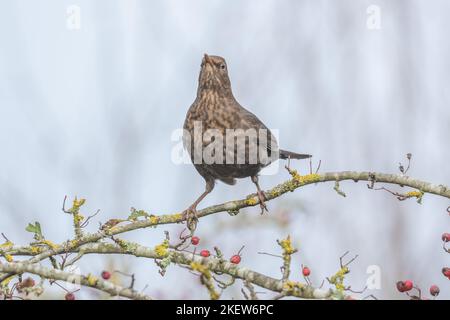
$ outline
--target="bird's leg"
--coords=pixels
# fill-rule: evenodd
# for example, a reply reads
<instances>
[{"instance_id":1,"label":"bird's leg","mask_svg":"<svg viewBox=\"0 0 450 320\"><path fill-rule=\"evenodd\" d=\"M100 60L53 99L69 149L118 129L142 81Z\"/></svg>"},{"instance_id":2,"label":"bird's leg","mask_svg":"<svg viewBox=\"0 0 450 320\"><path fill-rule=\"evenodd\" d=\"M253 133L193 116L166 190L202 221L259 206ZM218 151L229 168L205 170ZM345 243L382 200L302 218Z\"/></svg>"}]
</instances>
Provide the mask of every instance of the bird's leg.
<instances>
[{"instance_id":1,"label":"bird's leg","mask_svg":"<svg viewBox=\"0 0 450 320\"><path fill-rule=\"evenodd\" d=\"M261 214L265 214L264 213L266 210L268 213L267 205L266 207L265 200L267 199L264 193L259 186L258 178L256 175L251 177L252 181L256 186L257 190L257 195L258 197L261 210Z\"/></svg>"},{"instance_id":2,"label":"bird's leg","mask_svg":"<svg viewBox=\"0 0 450 320\"><path fill-rule=\"evenodd\" d=\"M196 208L199 203L214 189L214 180L206 180L206 183L205 190L193 204L186 209L183 213L184 218L186 219L187 225L187 226L192 233L196 228L197 223L198 219L197 214L197 210Z\"/></svg>"}]
</instances>

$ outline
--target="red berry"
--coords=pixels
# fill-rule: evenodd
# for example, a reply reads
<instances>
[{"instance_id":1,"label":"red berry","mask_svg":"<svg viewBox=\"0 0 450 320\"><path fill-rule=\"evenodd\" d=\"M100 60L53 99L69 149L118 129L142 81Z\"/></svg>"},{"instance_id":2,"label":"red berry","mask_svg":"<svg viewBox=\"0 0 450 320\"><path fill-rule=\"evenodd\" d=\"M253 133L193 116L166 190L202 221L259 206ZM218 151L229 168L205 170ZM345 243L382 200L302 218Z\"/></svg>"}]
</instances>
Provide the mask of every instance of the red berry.
<instances>
[{"instance_id":1,"label":"red berry","mask_svg":"<svg viewBox=\"0 0 450 320\"><path fill-rule=\"evenodd\" d=\"M450 269L449 267L445 267L442 269L442 273L445 275L443 276L450 277Z\"/></svg>"},{"instance_id":2,"label":"red berry","mask_svg":"<svg viewBox=\"0 0 450 320\"><path fill-rule=\"evenodd\" d=\"M196 236L193 236L191 239L191 243L194 245L198 245L200 241L200 238Z\"/></svg>"},{"instance_id":3,"label":"red berry","mask_svg":"<svg viewBox=\"0 0 450 320\"><path fill-rule=\"evenodd\" d=\"M111 273L107 271L103 271L101 274L101 277L105 280L106 280L110 279L111 275Z\"/></svg>"},{"instance_id":4,"label":"red berry","mask_svg":"<svg viewBox=\"0 0 450 320\"><path fill-rule=\"evenodd\" d=\"M434 296L440 295L439 294L440 290L438 286L436 285L432 285L429 290L431 295Z\"/></svg>"},{"instance_id":5,"label":"red berry","mask_svg":"<svg viewBox=\"0 0 450 320\"><path fill-rule=\"evenodd\" d=\"M309 268L306 266L302 268L302 272L303 276L307 277L309 276L311 272Z\"/></svg>"},{"instance_id":6,"label":"red berry","mask_svg":"<svg viewBox=\"0 0 450 320\"><path fill-rule=\"evenodd\" d=\"M234 255L230 258L230 262L234 264L239 264L241 261L241 256L237 254L235 255Z\"/></svg>"},{"instance_id":7,"label":"red berry","mask_svg":"<svg viewBox=\"0 0 450 320\"><path fill-rule=\"evenodd\" d=\"M210 252L207 250L201 250L200 255L203 257L208 257L210 256Z\"/></svg>"},{"instance_id":8,"label":"red berry","mask_svg":"<svg viewBox=\"0 0 450 320\"><path fill-rule=\"evenodd\" d=\"M407 281L398 281L396 285L398 290L398 291L403 292L410 291L413 287L413 282L409 280L405 280Z\"/></svg>"},{"instance_id":9,"label":"red berry","mask_svg":"<svg viewBox=\"0 0 450 320\"><path fill-rule=\"evenodd\" d=\"M65 300L75 300L75 295L72 293L67 293L65 296Z\"/></svg>"},{"instance_id":10,"label":"red berry","mask_svg":"<svg viewBox=\"0 0 450 320\"><path fill-rule=\"evenodd\" d=\"M404 281L405 291L410 291L413 287L413 282L410 280L406 280Z\"/></svg>"},{"instance_id":11,"label":"red berry","mask_svg":"<svg viewBox=\"0 0 450 320\"><path fill-rule=\"evenodd\" d=\"M442 235L442 241L447 242L449 242L450 240L450 233L445 233L443 234Z\"/></svg>"},{"instance_id":12,"label":"red berry","mask_svg":"<svg viewBox=\"0 0 450 320\"><path fill-rule=\"evenodd\" d=\"M396 284L397 289L399 292L403 292L405 291L404 286L404 282L402 281L398 281Z\"/></svg>"}]
</instances>

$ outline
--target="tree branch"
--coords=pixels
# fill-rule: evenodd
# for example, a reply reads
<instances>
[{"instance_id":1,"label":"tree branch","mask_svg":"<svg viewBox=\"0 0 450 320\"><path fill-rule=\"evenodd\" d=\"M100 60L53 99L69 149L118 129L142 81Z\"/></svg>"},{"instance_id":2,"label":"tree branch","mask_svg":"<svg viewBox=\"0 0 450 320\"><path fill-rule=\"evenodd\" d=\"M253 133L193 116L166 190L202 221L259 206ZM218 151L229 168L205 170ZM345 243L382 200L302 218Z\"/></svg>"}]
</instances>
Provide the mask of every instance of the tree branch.
<instances>
[{"instance_id":1,"label":"tree branch","mask_svg":"<svg viewBox=\"0 0 450 320\"><path fill-rule=\"evenodd\" d=\"M120 296L132 299L143 300L151 300L149 296L142 294L130 288L126 288L116 285L109 281L105 281L97 278L91 275L86 276L45 267L38 264L34 264L19 262L13 262L11 263L0 263L0 271L2 272L18 274L27 273L34 274L46 279L64 281L70 283L74 283L79 284L100 290L108 293L114 296Z\"/></svg>"},{"instance_id":2,"label":"tree branch","mask_svg":"<svg viewBox=\"0 0 450 320\"><path fill-rule=\"evenodd\" d=\"M207 268L212 272L219 274L225 273L229 275L249 282L266 289L276 292L280 292L285 291L284 283L287 279L280 280L262 274L244 267L240 267L225 260L219 259L214 257L204 258L199 255L187 252L172 250L168 250L164 257L157 254L155 250L135 243L133 243L129 250L125 250L117 244L98 243L91 243L70 251L85 254L125 254L153 259L161 259L170 256L170 262L191 268L193 263L204 265ZM299 284L292 291L286 294L286 296L292 296L300 298L313 299L321 299L330 297L334 291L315 288L308 285ZM9 254L22 256L33 255L29 247L18 247L12 249ZM2 271L1 264L0 271Z\"/></svg>"},{"instance_id":3,"label":"tree branch","mask_svg":"<svg viewBox=\"0 0 450 320\"><path fill-rule=\"evenodd\" d=\"M108 244L99 244L99 240L111 238L115 235L139 229L166 224L182 223L187 219L180 213L155 216L146 214L142 220L128 218L101 229L96 233L82 235L78 233L76 238L68 241L60 245L56 245L36 247L30 246L33 257L26 261L20 263L20 270L28 270L26 265L30 265L31 274L36 270L47 274L48 270L34 269L37 263L45 259L68 252L89 253L108 253L133 254L137 256L146 256L153 259L157 259L158 255L150 249L139 246L139 251L133 252L125 250L119 246L112 247ZM286 193L307 185L331 181L336 182L348 180L369 182L368 186L373 189L376 183L385 183L406 186L416 189L405 194L393 193L401 200L416 197L419 201L424 193L436 194L450 199L450 188L444 185L438 185L419 180L403 175L349 171L318 174L299 175L296 170L289 170L292 178L265 192L267 202ZM284 285L288 284L289 295L306 298L327 297L333 293L317 289L289 281L283 281L268 277L254 271L225 262L219 259L210 258L205 261L213 272L222 272L247 281L270 290L280 292L286 292ZM216 213L227 211L235 215L240 209L258 205L260 199L253 193L245 199L227 202L209 207L198 211L197 217L201 218ZM174 250L168 250L171 255L172 262L184 265L189 265L194 262L205 262L204 258ZM8 268L4 264L0 271L0 282L17 272L14 268ZM11 254L11 248L0 248L0 255ZM55 270L57 276L62 277L63 271ZM15 250L17 255L25 252ZM127 291L128 296L133 294ZM192 260L187 256L192 255Z\"/></svg>"}]
</instances>

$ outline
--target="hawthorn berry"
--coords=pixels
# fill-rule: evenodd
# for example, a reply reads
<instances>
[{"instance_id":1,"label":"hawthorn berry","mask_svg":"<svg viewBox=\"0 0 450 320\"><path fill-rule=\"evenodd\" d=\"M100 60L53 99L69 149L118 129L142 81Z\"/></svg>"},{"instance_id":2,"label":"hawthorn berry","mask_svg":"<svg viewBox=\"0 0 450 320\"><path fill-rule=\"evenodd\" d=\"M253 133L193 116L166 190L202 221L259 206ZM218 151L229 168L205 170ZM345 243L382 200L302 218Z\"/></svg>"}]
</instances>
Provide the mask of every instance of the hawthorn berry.
<instances>
[{"instance_id":1,"label":"hawthorn berry","mask_svg":"<svg viewBox=\"0 0 450 320\"><path fill-rule=\"evenodd\" d=\"M435 296L439 295L440 291L439 287L436 285L432 285L429 290L430 294L435 297Z\"/></svg>"},{"instance_id":2,"label":"hawthorn berry","mask_svg":"<svg viewBox=\"0 0 450 320\"><path fill-rule=\"evenodd\" d=\"M307 277L309 276L311 272L309 268L306 266L305 265L302 269L302 272L303 276Z\"/></svg>"},{"instance_id":3,"label":"hawthorn berry","mask_svg":"<svg viewBox=\"0 0 450 320\"><path fill-rule=\"evenodd\" d=\"M413 287L413 282L410 280L405 280L404 282L406 291L410 291Z\"/></svg>"},{"instance_id":4,"label":"hawthorn berry","mask_svg":"<svg viewBox=\"0 0 450 320\"><path fill-rule=\"evenodd\" d=\"M200 241L200 238L196 236L193 236L191 239L191 244L196 245L198 245Z\"/></svg>"},{"instance_id":5,"label":"hawthorn berry","mask_svg":"<svg viewBox=\"0 0 450 320\"><path fill-rule=\"evenodd\" d=\"M396 285L399 292L403 292L410 291L413 287L413 282L410 280L406 280L404 281L398 281Z\"/></svg>"},{"instance_id":6,"label":"hawthorn berry","mask_svg":"<svg viewBox=\"0 0 450 320\"><path fill-rule=\"evenodd\" d=\"M65 296L65 300L75 300L75 295L72 293L67 293Z\"/></svg>"},{"instance_id":7,"label":"hawthorn berry","mask_svg":"<svg viewBox=\"0 0 450 320\"><path fill-rule=\"evenodd\" d=\"M442 272L446 278L447 277L450 278L450 268L448 267L444 267L442 270Z\"/></svg>"},{"instance_id":8,"label":"hawthorn berry","mask_svg":"<svg viewBox=\"0 0 450 320\"><path fill-rule=\"evenodd\" d=\"M230 262L234 264L239 264L241 261L241 256L239 254L235 254L237 255L233 255L230 259Z\"/></svg>"},{"instance_id":9,"label":"hawthorn berry","mask_svg":"<svg viewBox=\"0 0 450 320\"><path fill-rule=\"evenodd\" d=\"M450 240L450 233L445 233L443 234L442 235L442 241L447 242L449 242Z\"/></svg>"},{"instance_id":10,"label":"hawthorn berry","mask_svg":"<svg viewBox=\"0 0 450 320\"><path fill-rule=\"evenodd\" d=\"M201 250L200 255L203 257L208 257L210 256L210 252L209 251L204 249L205 250Z\"/></svg>"},{"instance_id":11,"label":"hawthorn berry","mask_svg":"<svg viewBox=\"0 0 450 320\"><path fill-rule=\"evenodd\" d=\"M399 292L403 292L405 291L404 286L404 285L403 281L398 281L396 284L397 289Z\"/></svg>"},{"instance_id":12,"label":"hawthorn berry","mask_svg":"<svg viewBox=\"0 0 450 320\"><path fill-rule=\"evenodd\" d=\"M108 271L104 271L101 273L101 277L105 280L109 280L111 276L111 273Z\"/></svg>"}]
</instances>

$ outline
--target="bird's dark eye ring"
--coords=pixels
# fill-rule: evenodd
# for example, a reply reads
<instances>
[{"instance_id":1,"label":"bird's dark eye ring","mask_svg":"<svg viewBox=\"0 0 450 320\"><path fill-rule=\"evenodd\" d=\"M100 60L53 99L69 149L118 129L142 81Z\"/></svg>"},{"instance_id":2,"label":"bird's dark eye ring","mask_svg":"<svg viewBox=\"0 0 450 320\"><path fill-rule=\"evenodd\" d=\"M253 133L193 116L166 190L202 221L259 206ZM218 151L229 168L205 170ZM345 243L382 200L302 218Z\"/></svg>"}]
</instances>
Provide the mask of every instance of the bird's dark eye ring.
<instances>
[{"instance_id":1,"label":"bird's dark eye ring","mask_svg":"<svg viewBox=\"0 0 450 320\"><path fill-rule=\"evenodd\" d=\"M225 64L221 64L220 67L223 71L226 67Z\"/></svg>"}]
</instances>

